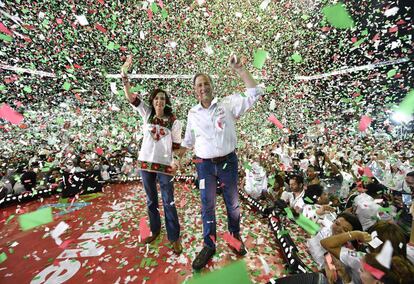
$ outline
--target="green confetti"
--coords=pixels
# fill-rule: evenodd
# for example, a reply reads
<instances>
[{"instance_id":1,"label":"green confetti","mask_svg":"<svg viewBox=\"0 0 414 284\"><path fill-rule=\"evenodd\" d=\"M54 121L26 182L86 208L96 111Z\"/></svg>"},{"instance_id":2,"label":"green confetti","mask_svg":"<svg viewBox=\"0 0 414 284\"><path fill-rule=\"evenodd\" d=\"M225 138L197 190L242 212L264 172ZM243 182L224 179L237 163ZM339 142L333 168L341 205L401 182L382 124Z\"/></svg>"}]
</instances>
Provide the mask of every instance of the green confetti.
<instances>
[{"instance_id":1,"label":"green confetti","mask_svg":"<svg viewBox=\"0 0 414 284\"><path fill-rule=\"evenodd\" d=\"M287 216L289 219L293 219L294 217L290 207L285 207L284 209L287 214Z\"/></svg>"},{"instance_id":2,"label":"green confetti","mask_svg":"<svg viewBox=\"0 0 414 284\"><path fill-rule=\"evenodd\" d=\"M397 70L395 69L393 69L387 72L387 77L390 78L395 76L397 72Z\"/></svg>"},{"instance_id":3,"label":"green confetti","mask_svg":"<svg viewBox=\"0 0 414 284\"><path fill-rule=\"evenodd\" d=\"M164 7L161 12L162 17L164 20L167 19L168 15L167 11Z\"/></svg>"},{"instance_id":4,"label":"green confetti","mask_svg":"<svg viewBox=\"0 0 414 284\"><path fill-rule=\"evenodd\" d=\"M69 90L71 86L72 85L68 82L65 82L62 87L64 90L69 91Z\"/></svg>"},{"instance_id":5,"label":"green confetti","mask_svg":"<svg viewBox=\"0 0 414 284\"><path fill-rule=\"evenodd\" d=\"M337 3L339 4L324 7L322 11L328 22L334 27L341 29L345 29L354 27L354 22L352 18L347 11L343 3Z\"/></svg>"},{"instance_id":6,"label":"green confetti","mask_svg":"<svg viewBox=\"0 0 414 284\"><path fill-rule=\"evenodd\" d=\"M223 168L223 170L227 167L227 163L226 162L223 166L222 170Z\"/></svg>"},{"instance_id":7,"label":"green confetti","mask_svg":"<svg viewBox=\"0 0 414 284\"><path fill-rule=\"evenodd\" d=\"M28 93L31 93L32 92L32 88L29 86L25 86L23 90L24 91Z\"/></svg>"},{"instance_id":8,"label":"green confetti","mask_svg":"<svg viewBox=\"0 0 414 284\"><path fill-rule=\"evenodd\" d=\"M307 196L303 199L306 201L312 204L315 202L310 198Z\"/></svg>"},{"instance_id":9,"label":"green confetti","mask_svg":"<svg viewBox=\"0 0 414 284\"><path fill-rule=\"evenodd\" d=\"M47 207L47 208L40 209L36 211L20 215L18 218L19 223L22 230L25 231L36 227L42 225L49 223L53 221L52 209L51 207Z\"/></svg>"},{"instance_id":10,"label":"green confetti","mask_svg":"<svg viewBox=\"0 0 414 284\"><path fill-rule=\"evenodd\" d=\"M268 179L268 183L273 189L275 181L275 180L274 176L272 176Z\"/></svg>"},{"instance_id":11,"label":"green confetti","mask_svg":"<svg viewBox=\"0 0 414 284\"><path fill-rule=\"evenodd\" d=\"M4 85L0 85L0 91L6 90L6 86Z\"/></svg>"},{"instance_id":12,"label":"green confetti","mask_svg":"<svg viewBox=\"0 0 414 284\"><path fill-rule=\"evenodd\" d=\"M157 14L159 10L157 5L154 1L151 5L151 7L150 7L152 11L155 15L156 12Z\"/></svg>"},{"instance_id":13,"label":"green confetti","mask_svg":"<svg viewBox=\"0 0 414 284\"><path fill-rule=\"evenodd\" d=\"M267 86L266 89L266 93L272 92L275 88L273 85L269 85L271 86Z\"/></svg>"},{"instance_id":14,"label":"green confetti","mask_svg":"<svg viewBox=\"0 0 414 284\"><path fill-rule=\"evenodd\" d=\"M320 226L318 224L307 218L302 214L300 214L298 218L294 221L307 232L312 235L314 235L320 230Z\"/></svg>"},{"instance_id":15,"label":"green confetti","mask_svg":"<svg viewBox=\"0 0 414 284\"><path fill-rule=\"evenodd\" d=\"M381 212L391 213L391 208L389 207L383 208L385 207L380 207L378 210Z\"/></svg>"},{"instance_id":16,"label":"green confetti","mask_svg":"<svg viewBox=\"0 0 414 284\"><path fill-rule=\"evenodd\" d=\"M366 36L365 38L363 38L357 41L352 45L355 47L359 47L363 42L367 40Z\"/></svg>"},{"instance_id":17,"label":"green confetti","mask_svg":"<svg viewBox=\"0 0 414 284\"><path fill-rule=\"evenodd\" d=\"M0 255L0 263L5 262L3 261L7 260L7 256L5 252L2 252Z\"/></svg>"},{"instance_id":18,"label":"green confetti","mask_svg":"<svg viewBox=\"0 0 414 284\"><path fill-rule=\"evenodd\" d=\"M111 41L110 41L108 45L106 47L110 50L114 50L115 48L115 43Z\"/></svg>"},{"instance_id":19,"label":"green confetti","mask_svg":"<svg viewBox=\"0 0 414 284\"><path fill-rule=\"evenodd\" d=\"M197 274L187 284L199 284L222 283L233 283L244 284L251 283L247 270L246 264L244 260L240 260L242 261L237 261L230 264L218 270L215 270L209 273L201 275Z\"/></svg>"},{"instance_id":20,"label":"green confetti","mask_svg":"<svg viewBox=\"0 0 414 284\"><path fill-rule=\"evenodd\" d=\"M252 170L252 168L248 162L244 162L243 167L248 170Z\"/></svg>"},{"instance_id":21,"label":"green confetti","mask_svg":"<svg viewBox=\"0 0 414 284\"><path fill-rule=\"evenodd\" d=\"M266 59L268 55L268 52L262 49L259 49L254 52L254 59L253 66L258 69L262 69Z\"/></svg>"},{"instance_id":22,"label":"green confetti","mask_svg":"<svg viewBox=\"0 0 414 284\"><path fill-rule=\"evenodd\" d=\"M12 37L7 35L3 34L0 33L0 39L6 41L10 42L14 39Z\"/></svg>"},{"instance_id":23,"label":"green confetti","mask_svg":"<svg viewBox=\"0 0 414 284\"><path fill-rule=\"evenodd\" d=\"M301 60L303 60L301 55L297 52L295 52L291 57L291 58L295 63L299 63L303 61Z\"/></svg>"},{"instance_id":24,"label":"green confetti","mask_svg":"<svg viewBox=\"0 0 414 284\"><path fill-rule=\"evenodd\" d=\"M9 216L5 223L6 225L16 216L13 214Z\"/></svg>"}]
</instances>

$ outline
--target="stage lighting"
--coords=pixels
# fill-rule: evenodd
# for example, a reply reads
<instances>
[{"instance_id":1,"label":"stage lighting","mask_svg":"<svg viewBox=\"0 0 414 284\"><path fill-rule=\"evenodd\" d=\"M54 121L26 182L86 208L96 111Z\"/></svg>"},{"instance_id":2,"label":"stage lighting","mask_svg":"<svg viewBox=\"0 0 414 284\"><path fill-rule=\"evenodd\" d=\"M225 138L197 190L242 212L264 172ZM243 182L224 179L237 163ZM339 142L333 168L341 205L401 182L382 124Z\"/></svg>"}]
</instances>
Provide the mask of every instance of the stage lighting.
<instances>
[{"instance_id":1,"label":"stage lighting","mask_svg":"<svg viewBox=\"0 0 414 284\"><path fill-rule=\"evenodd\" d=\"M411 121L413 116L397 111L395 112L394 112L391 118L394 122L401 124L402 123L407 123Z\"/></svg>"}]
</instances>

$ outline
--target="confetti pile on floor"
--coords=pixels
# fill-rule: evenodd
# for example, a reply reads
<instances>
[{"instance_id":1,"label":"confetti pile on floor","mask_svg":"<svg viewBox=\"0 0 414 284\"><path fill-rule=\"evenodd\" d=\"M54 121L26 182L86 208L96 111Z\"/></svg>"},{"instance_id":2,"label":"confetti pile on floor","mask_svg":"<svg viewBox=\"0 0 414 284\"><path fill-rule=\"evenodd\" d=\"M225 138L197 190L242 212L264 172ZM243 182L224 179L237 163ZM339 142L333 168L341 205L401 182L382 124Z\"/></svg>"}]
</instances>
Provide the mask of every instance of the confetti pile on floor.
<instances>
[{"instance_id":1,"label":"confetti pile on floor","mask_svg":"<svg viewBox=\"0 0 414 284\"><path fill-rule=\"evenodd\" d=\"M193 277L191 262L202 248L202 225L198 192L192 185L176 182L175 197L181 225L181 236L184 249L180 257L172 253L164 227L160 237L148 247L139 241L139 219L146 217L145 196L141 183L125 184L115 184L108 186L102 194L83 195L78 200L64 199L52 197L4 209L2 215L0 240L2 257L6 257L0 265L0 277L10 282L24 283L30 280L34 283L43 283L46 277L67 278L69 283L101 282L116 283L140 282L153 283L180 283ZM238 259L245 259L251 280L256 283L261 283L288 273L284 268L277 246L267 224L267 220L253 213L242 203L242 235L249 252L244 258L238 257L225 242L222 237L227 228L227 219L223 200L220 195L217 200L218 246L216 254L201 274L217 270ZM31 212L38 212L47 209L52 209L54 221L23 232L20 227L22 215ZM270 267L270 273L265 275L265 266ZM47 213L42 218L48 218ZM25 269L21 271L22 263ZM160 210L163 217L162 206Z\"/></svg>"}]
</instances>

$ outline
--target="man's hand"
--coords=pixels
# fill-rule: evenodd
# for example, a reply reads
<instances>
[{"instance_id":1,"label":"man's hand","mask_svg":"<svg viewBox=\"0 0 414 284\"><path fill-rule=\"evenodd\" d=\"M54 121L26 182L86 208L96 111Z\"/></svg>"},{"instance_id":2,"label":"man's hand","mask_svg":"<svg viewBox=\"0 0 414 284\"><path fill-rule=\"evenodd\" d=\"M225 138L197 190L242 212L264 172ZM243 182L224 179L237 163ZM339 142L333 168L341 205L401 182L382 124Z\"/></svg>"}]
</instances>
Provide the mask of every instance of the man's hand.
<instances>
[{"instance_id":1,"label":"man's hand","mask_svg":"<svg viewBox=\"0 0 414 284\"><path fill-rule=\"evenodd\" d=\"M133 56L131 55L129 55L124 63L121 68L121 75L124 76L128 73L129 70L132 65L132 60Z\"/></svg>"},{"instance_id":2,"label":"man's hand","mask_svg":"<svg viewBox=\"0 0 414 284\"><path fill-rule=\"evenodd\" d=\"M231 56L230 54L229 61L229 65L230 65L232 69L237 70L241 69L243 66L239 58L234 54L232 54Z\"/></svg>"}]
</instances>

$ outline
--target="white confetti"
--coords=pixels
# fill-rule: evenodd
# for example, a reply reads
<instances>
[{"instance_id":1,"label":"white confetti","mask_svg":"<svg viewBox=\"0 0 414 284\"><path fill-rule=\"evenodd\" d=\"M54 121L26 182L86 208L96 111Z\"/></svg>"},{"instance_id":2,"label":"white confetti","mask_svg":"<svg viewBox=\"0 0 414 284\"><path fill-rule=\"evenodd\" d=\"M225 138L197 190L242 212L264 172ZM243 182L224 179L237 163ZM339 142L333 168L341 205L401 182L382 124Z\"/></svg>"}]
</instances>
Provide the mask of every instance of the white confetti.
<instances>
[{"instance_id":1,"label":"white confetti","mask_svg":"<svg viewBox=\"0 0 414 284\"><path fill-rule=\"evenodd\" d=\"M385 16L388 17L396 15L399 9L398 7L393 7L393 8L386 10L384 13Z\"/></svg>"},{"instance_id":2,"label":"white confetti","mask_svg":"<svg viewBox=\"0 0 414 284\"><path fill-rule=\"evenodd\" d=\"M85 15L81 15L79 16L75 15L76 18L80 25L85 26L90 24L88 22Z\"/></svg>"}]
</instances>

